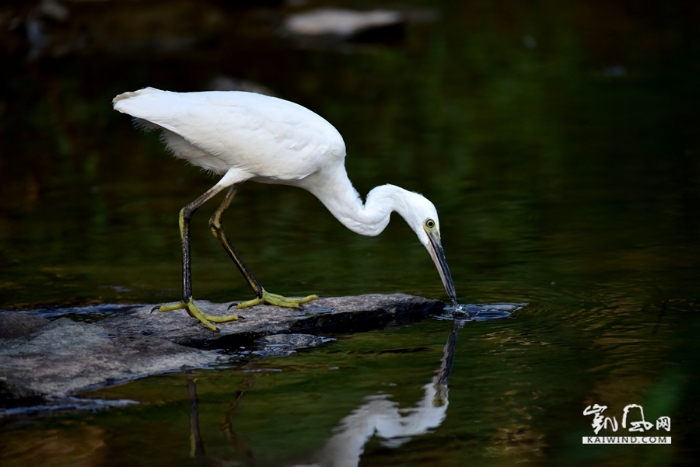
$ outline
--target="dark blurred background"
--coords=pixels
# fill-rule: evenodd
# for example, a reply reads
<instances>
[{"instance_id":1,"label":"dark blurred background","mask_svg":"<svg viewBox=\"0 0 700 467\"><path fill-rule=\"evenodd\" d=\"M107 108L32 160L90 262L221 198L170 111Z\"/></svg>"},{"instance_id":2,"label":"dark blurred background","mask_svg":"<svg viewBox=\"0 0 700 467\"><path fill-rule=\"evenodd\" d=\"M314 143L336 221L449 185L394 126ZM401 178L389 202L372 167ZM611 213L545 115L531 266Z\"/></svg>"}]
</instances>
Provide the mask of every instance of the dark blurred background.
<instances>
[{"instance_id":1,"label":"dark blurred background","mask_svg":"<svg viewBox=\"0 0 700 467\"><path fill-rule=\"evenodd\" d=\"M230 1L50 0L5 2L0 9L0 290L0 308L112 301L163 301L179 297L178 210L217 180L166 155L156 135L136 131L127 117L111 110L114 95L147 86L176 91L246 89L270 93L311 108L335 125L347 141L349 175L362 195L377 184L392 183L426 194L440 209L445 246L460 294L465 300L506 299L527 301L550 293L552 281L581 292L588 285L624 283L655 301L673 297L671 291L655 292L660 280L686 298L695 293L697 266L699 147L698 74L700 66L700 5L691 1L401 1ZM291 188L250 185L242 189L225 221L240 251L268 289L284 293L342 294L398 290L434 296L444 295L431 261L402 222L393 221L385 235L368 239L345 231L309 194ZM205 225L214 203L194 220L195 297L223 300L241 299L251 294ZM293 27L295 16L327 8L392 12L388 19L364 26L337 19L316 35Z\"/></svg>"},{"instance_id":2,"label":"dark blurred background","mask_svg":"<svg viewBox=\"0 0 700 467\"><path fill-rule=\"evenodd\" d=\"M535 465L696 465L700 432L698 405L700 233L700 4L696 1L484 1L271 1L47 0L3 2L0 14L0 310L50 308L95 303L163 303L180 298L179 209L213 185L216 179L167 155L156 134L136 130L128 117L111 110L114 95L148 86L175 91L243 89L267 93L305 105L330 121L346 138L348 173L362 195L378 184L391 183L425 194L438 207L445 250L461 302L529 302L513 319L469 324L459 332L447 419L439 429L403 449L390 450L375 440L368 446L362 465L495 465L528 462ZM382 236L359 237L339 224L313 196L299 189L250 183L243 186L224 219L229 237L268 291L290 295L342 295L398 291L446 300L437 272L413 233L397 215ZM268 364L283 369L243 412L251 421L237 426L274 460L322 445L332 427L368 394L389 391L409 407L439 360L449 322L425 322L409 328L353 336L334 346ZM144 460L144 465L186 465L170 456L187 456L188 404L182 387L149 379L132 391L160 393L173 386L179 404L103 414L109 453L97 466ZM626 404L642 403L651 421L665 414L673 419L672 446L587 448L579 440L593 433L582 409L600 402L618 416ZM218 301L252 298L252 293L210 232L206 222L216 201L193 217L193 297ZM202 418L214 432L236 383L220 384L223 394ZM55 436L17 431L7 442L33 456L30 438L41 444ZM162 435L164 416L182 418L169 428L183 436ZM238 378L233 372L207 372L209 378ZM267 422L271 407L286 412ZM342 358L343 371L328 375Z\"/></svg>"}]
</instances>

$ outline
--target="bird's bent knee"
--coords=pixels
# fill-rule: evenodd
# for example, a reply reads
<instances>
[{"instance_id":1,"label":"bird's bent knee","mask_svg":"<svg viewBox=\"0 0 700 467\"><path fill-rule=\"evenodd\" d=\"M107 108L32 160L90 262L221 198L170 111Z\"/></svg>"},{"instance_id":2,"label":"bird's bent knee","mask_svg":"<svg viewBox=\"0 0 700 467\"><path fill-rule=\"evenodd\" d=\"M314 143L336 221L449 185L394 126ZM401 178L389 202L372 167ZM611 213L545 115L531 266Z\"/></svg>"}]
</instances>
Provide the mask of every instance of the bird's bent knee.
<instances>
[{"instance_id":1,"label":"bird's bent knee","mask_svg":"<svg viewBox=\"0 0 700 467\"><path fill-rule=\"evenodd\" d=\"M180 218L187 221L190 221L193 215L194 211L185 207L181 209L180 214Z\"/></svg>"},{"instance_id":2,"label":"bird's bent knee","mask_svg":"<svg viewBox=\"0 0 700 467\"><path fill-rule=\"evenodd\" d=\"M215 232L222 230L222 226L220 221L217 217L216 214L209 219L209 225L212 231Z\"/></svg>"}]
</instances>

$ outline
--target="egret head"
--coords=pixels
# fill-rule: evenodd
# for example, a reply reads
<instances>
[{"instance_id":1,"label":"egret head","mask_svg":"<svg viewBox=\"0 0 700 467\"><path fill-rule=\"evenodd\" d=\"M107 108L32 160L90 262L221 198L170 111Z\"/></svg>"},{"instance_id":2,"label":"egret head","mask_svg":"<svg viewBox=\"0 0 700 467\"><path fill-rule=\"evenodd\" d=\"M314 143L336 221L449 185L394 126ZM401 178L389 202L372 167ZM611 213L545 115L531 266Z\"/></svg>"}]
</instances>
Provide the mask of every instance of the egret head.
<instances>
[{"instance_id":1,"label":"egret head","mask_svg":"<svg viewBox=\"0 0 700 467\"><path fill-rule=\"evenodd\" d=\"M442 280L443 284L454 307L458 307L455 288L446 260L443 249L441 244L439 220L435 206L427 199L419 194L411 192L406 192L406 206L399 212L409 225L416 233L421 243L425 246L434 262Z\"/></svg>"}]
</instances>

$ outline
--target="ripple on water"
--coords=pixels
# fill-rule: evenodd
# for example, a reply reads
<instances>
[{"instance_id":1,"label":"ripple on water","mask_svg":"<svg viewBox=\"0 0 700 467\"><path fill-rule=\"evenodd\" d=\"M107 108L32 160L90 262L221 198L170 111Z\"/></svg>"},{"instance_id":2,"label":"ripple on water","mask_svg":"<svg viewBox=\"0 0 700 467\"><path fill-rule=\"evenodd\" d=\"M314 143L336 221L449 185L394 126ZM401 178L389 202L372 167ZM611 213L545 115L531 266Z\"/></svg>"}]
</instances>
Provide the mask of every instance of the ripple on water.
<instances>
[{"instance_id":1,"label":"ripple on water","mask_svg":"<svg viewBox=\"0 0 700 467\"><path fill-rule=\"evenodd\" d=\"M450 320L454 319L459 320L461 324L472 321L483 321L507 318L511 317L512 313L526 307L528 303L491 303L487 304L460 304L457 308L449 306L444 308L444 313L436 316L437 319L444 320Z\"/></svg>"}]
</instances>

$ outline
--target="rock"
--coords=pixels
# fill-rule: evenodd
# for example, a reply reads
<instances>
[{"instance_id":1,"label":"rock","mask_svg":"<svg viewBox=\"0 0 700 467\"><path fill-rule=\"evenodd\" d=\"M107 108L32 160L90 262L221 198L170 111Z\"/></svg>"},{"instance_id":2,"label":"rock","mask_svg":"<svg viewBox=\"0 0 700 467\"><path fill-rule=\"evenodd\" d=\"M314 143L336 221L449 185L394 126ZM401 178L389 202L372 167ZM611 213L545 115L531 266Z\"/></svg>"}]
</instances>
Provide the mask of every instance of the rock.
<instances>
[{"instance_id":1,"label":"rock","mask_svg":"<svg viewBox=\"0 0 700 467\"><path fill-rule=\"evenodd\" d=\"M414 320L428 315L441 313L445 306L443 302L404 294L389 295L373 294L347 297L321 298L302 305L301 309L282 308L264 304L237 311L242 320L217 324L220 332L213 332L191 317L183 310L164 313L151 312L153 305L145 306L120 316L106 319L98 324L118 335L145 335L165 339L178 344L207 349L232 348L250 344L257 339L274 334L334 332L353 332L380 327L396 320ZM210 315L223 316L236 312L235 308L227 310L228 304L216 304L205 301L196 301L201 309Z\"/></svg>"},{"instance_id":2,"label":"rock","mask_svg":"<svg viewBox=\"0 0 700 467\"><path fill-rule=\"evenodd\" d=\"M28 335L45 326L52 322L47 319L37 316L30 315L25 313L11 312L0 313L0 339L12 339Z\"/></svg>"},{"instance_id":3,"label":"rock","mask_svg":"<svg viewBox=\"0 0 700 467\"><path fill-rule=\"evenodd\" d=\"M388 324L410 322L432 314L452 320L452 314L444 315L445 303L403 294L384 295L374 294L348 297L323 298L304 304L300 310L261 305L240 310L240 321L218 324L220 332L213 332L181 310L167 313L151 313L152 306L110 305L47 311L47 316L54 317L64 315L81 318L111 316L96 323L75 322L63 316L53 322L24 313L10 312L0 314L0 329L4 335L17 335L39 327L34 333L11 339L0 339L0 407L19 407L7 410L0 409L0 417L32 405L63 407L68 409L99 408L105 404L128 404L132 401L98 401L74 398L70 395L102 385L118 383L163 372L202 367L229 360L230 356L203 349L225 349L237 357L249 356L289 355L297 349L315 347L333 340L316 334L331 332L351 332L381 328ZM526 304L482 304L462 306L463 322L506 317ZM227 304L198 301L198 305L207 313L213 315L230 315Z\"/></svg>"},{"instance_id":4,"label":"rock","mask_svg":"<svg viewBox=\"0 0 700 467\"><path fill-rule=\"evenodd\" d=\"M302 46L336 46L346 50L351 50L346 47L347 43L384 44L394 44L401 43L407 36L407 25L424 23L436 21L440 15L435 10L413 9L388 10L378 9L365 11L335 8L318 8L292 14L287 16L280 31L283 36L290 38Z\"/></svg>"},{"instance_id":5,"label":"rock","mask_svg":"<svg viewBox=\"0 0 700 467\"><path fill-rule=\"evenodd\" d=\"M331 340L314 334L325 332L351 332L382 327L393 322L407 322L432 314L441 314L445 306L442 302L403 294L375 295L323 298L304 304L302 309L290 309L267 305L260 305L242 310L240 321L218 324L220 332L213 332L182 310L164 313L151 313L153 305L119 308L119 314L95 323L75 322L63 316L27 336L0 340L0 408L36 404L49 400L65 399L72 394L100 385L117 383L158 373L206 366L214 363L227 361L229 357L206 349L240 350L241 345L263 349L247 353L251 355L286 355L300 348L315 347ZM22 313L8 313L1 315L7 323L15 323L14 329L25 329L44 324L47 320ZM228 315L227 305L198 301L198 305L207 313L213 315ZM68 316L103 315L105 306L93 307L77 312L75 308L65 309ZM56 316L61 310L51 310L51 316ZM109 315L116 311L112 305ZM22 319L28 324L23 328Z\"/></svg>"},{"instance_id":6,"label":"rock","mask_svg":"<svg viewBox=\"0 0 700 467\"><path fill-rule=\"evenodd\" d=\"M62 317L31 335L7 341L0 348L0 405L10 406L47 397L60 398L95 385L132 379L163 372L205 366L216 362L222 357L216 353L184 347L160 338L137 335L117 336L98 324L77 323Z\"/></svg>"},{"instance_id":7,"label":"rock","mask_svg":"<svg viewBox=\"0 0 700 467\"><path fill-rule=\"evenodd\" d=\"M372 29L384 28L403 24L404 18L400 12L385 10L362 11L328 8L323 8L298 13L291 15L285 20L284 27L289 33L300 36L337 36L343 38L347 38Z\"/></svg>"}]
</instances>

